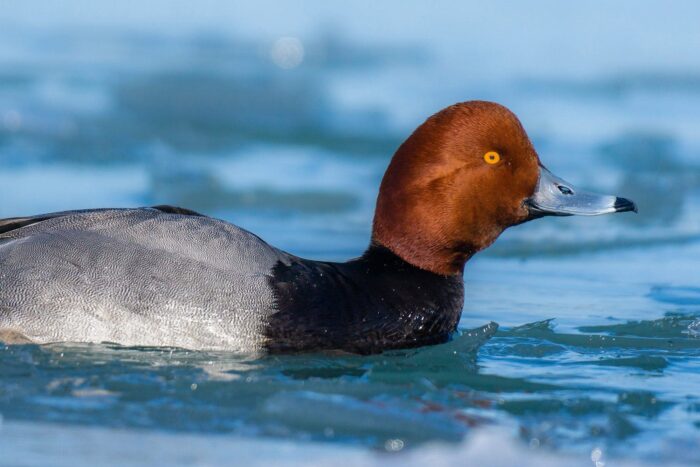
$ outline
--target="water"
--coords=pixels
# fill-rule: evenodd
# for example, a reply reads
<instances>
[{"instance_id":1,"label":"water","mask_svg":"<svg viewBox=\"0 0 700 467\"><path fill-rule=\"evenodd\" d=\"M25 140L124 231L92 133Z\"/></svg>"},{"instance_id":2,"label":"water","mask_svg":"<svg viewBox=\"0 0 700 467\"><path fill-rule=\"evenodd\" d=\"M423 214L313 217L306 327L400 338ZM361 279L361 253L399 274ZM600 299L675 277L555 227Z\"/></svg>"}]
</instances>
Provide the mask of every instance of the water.
<instances>
[{"instance_id":1,"label":"water","mask_svg":"<svg viewBox=\"0 0 700 467\"><path fill-rule=\"evenodd\" d=\"M507 465L575 465L659 463L698 464L700 433L700 286L697 273L700 256L700 72L696 4L675 2L674 8L637 2L575 6L543 1L533 6L497 4L479 9L456 2L439 9L416 4L396 18L396 5L358 7L355 12L313 1L306 12L272 3L260 6L208 5L191 12L184 3L166 8L156 2L135 10L83 2L35 16L31 3L14 4L0 13L0 217L76 208L178 204L232 221L297 255L340 261L360 254L367 243L376 190L391 153L410 130L438 108L463 99L480 98L501 101L518 113L549 169L578 185L635 199L641 213L589 219L544 219L513 229L469 263L465 274L467 299L458 337L446 345L368 357L322 354L272 357L96 345L0 346L0 464L220 464L235 459L256 463L330 464L340 456L352 465L474 462ZM303 55L283 40L290 35L303 45Z\"/></svg>"}]
</instances>

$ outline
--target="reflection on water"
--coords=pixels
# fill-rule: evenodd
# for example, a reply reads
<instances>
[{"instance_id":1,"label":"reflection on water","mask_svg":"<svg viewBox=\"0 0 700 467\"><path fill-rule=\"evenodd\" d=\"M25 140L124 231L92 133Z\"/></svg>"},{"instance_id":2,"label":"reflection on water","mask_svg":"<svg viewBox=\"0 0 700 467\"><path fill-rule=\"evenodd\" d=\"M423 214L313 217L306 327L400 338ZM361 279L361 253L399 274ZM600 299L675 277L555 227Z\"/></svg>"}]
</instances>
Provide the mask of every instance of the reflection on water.
<instances>
[{"instance_id":1,"label":"reflection on water","mask_svg":"<svg viewBox=\"0 0 700 467\"><path fill-rule=\"evenodd\" d=\"M700 230L700 83L689 53L670 55L676 65L652 64L616 69L600 66L620 57L578 53L563 70L546 63L529 63L513 50L512 34L489 34L490 41L473 40L482 23L498 28L501 22L478 21L455 29L448 35L415 33L421 40L394 39L392 22L386 22L387 33L365 37L326 25L303 34L281 31L270 36L225 29L183 33L153 29L68 27L59 19L45 28L0 20L0 217L76 208L176 204L233 221L294 254L340 260L358 255L367 244L375 194L390 155L411 130L431 113L458 100L485 98L505 103L520 115L547 167L578 185L635 199L641 213L592 219L546 219L512 229L466 268L467 301L461 327L477 329L491 320L501 323L463 334L444 346L378 356L312 355L265 358L164 349L126 349L108 345L1 348L0 353L0 414L5 419L182 432L229 433L262 438L321 441L336 447L368 447L392 451L423 446L430 441L459 442L468 433L495 426L523 440L529 449L551 447L589 463L592 455L698 463L697 450L682 450L699 437L700 295L697 282ZM562 27L557 16L537 15L526 39L544 43ZM626 33L640 42L637 60L659 47L645 27L646 19ZM695 33L681 29L679 43L694 44ZM590 36L573 39L565 32L567 51ZM347 12L349 24L360 20L359 13ZM601 26L600 37L619 38Z\"/></svg>"},{"instance_id":2,"label":"reflection on water","mask_svg":"<svg viewBox=\"0 0 700 467\"><path fill-rule=\"evenodd\" d=\"M631 449L640 449L648 435L660 435L675 409L695 414L698 402L652 391L644 383L644 378L670 379L664 372L670 363L681 366L700 355L700 342L687 334L694 317L676 316L653 321L583 328L584 334L555 333L550 320L499 331L494 324L462 333L446 345L367 357L323 354L262 357L171 349L125 348L107 345L6 346L0 353L0 369L3 379L0 408L8 419L54 421L73 424L237 434L357 444L385 448L386 443L399 438L403 447L416 447L428 441L458 441L472 429L516 420L521 438L539 445L579 450L602 445L610 455L620 455ZM482 358L499 361L500 371L479 370L476 351L482 346ZM700 420L697 415L689 415L687 423Z\"/></svg>"},{"instance_id":3,"label":"reflection on water","mask_svg":"<svg viewBox=\"0 0 700 467\"><path fill-rule=\"evenodd\" d=\"M205 431L234 431L244 434L258 433L267 435L357 440L381 446L385 440L398 435L410 443L435 439L460 440L472 419L440 401L445 397L457 401L451 392L437 389L478 378L475 365L476 349L496 330L494 325L462 334L451 343L435 348L370 357L313 355L258 358L222 353L189 352L177 349L133 349L108 346L19 346L4 348L0 360L5 389L0 397L3 414L10 418L72 421L76 423ZM28 388L24 381L30 373L34 387Z\"/></svg>"}]
</instances>

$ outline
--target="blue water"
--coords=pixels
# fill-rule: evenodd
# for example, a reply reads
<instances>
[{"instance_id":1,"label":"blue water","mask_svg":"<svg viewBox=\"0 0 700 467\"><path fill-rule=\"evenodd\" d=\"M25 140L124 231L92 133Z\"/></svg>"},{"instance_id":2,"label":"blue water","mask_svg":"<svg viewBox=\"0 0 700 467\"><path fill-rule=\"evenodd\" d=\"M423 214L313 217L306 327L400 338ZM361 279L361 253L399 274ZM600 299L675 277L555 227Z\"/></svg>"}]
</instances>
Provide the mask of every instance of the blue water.
<instances>
[{"instance_id":1,"label":"blue water","mask_svg":"<svg viewBox=\"0 0 700 467\"><path fill-rule=\"evenodd\" d=\"M582 6L547 1L479 6L444 1L441 6L361 3L353 9L314 0L300 7L270 1L261 5L151 2L141 7L79 2L60 7L28 1L0 11L0 218L74 208L177 204L237 223L287 251L312 258L340 260L359 255L367 244L378 183L394 149L426 116L453 102L475 98L497 100L519 114L544 162L553 172L581 186L635 199L641 212L600 218L544 219L514 228L468 264L465 276L467 295L459 336L442 346L376 356L312 355L265 357L168 349L125 349L109 345L0 346L0 463L47 465L61 455L66 465L223 462L233 457L259 463L329 463L339 457L360 465L389 461L420 464L429 457L450 464L468 456L476 462L529 465L595 465L595 461L700 463L700 282L700 78L698 8L695 3L595 2ZM118 443L133 446L127 456Z\"/></svg>"}]
</instances>

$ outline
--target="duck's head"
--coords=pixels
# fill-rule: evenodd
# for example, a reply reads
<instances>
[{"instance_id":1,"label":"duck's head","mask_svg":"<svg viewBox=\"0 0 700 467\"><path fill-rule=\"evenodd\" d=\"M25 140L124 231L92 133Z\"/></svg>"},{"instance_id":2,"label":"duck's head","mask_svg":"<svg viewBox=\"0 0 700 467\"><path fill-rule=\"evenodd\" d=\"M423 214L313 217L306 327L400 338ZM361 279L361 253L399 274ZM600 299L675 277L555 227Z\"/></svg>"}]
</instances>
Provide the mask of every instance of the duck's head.
<instances>
[{"instance_id":1,"label":"duck's head","mask_svg":"<svg viewBox=\"0 0 700 467\"><path fill-rule=\"evenodd\" d=\"M384 176L379 193L373 227L372 244L383 246L415 266L443 275L459 274L470 257L491 244L506 228L543 216L593 215L636 210L634 203L624 198L583 192L549 172L541 163L537 153L517 117L503 106L491 102L471 101L451 106L430 117L397 150Z\"/></svg>"}]
</instances>

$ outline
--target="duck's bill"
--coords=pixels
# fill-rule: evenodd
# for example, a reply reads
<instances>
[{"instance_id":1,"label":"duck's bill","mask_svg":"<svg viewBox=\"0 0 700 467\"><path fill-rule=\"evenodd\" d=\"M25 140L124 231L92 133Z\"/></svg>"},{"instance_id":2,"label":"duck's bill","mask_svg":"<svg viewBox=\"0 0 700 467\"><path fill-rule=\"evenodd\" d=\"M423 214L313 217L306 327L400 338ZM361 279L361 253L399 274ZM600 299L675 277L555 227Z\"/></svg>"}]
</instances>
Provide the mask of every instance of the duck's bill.
<instances>
[{"instance_id":1,"label":"duck's bill","mask_svg":"<svg viewBox=\"0 0 700 467\"><path fill-rule=\"evenodd\" d=\"M540 165L540 174L538 183L534 194L526 201L533 218L551 215L558 216L566 216L575 215L592 216L620 212L632 211L637 212L637 208L634 202L625 198L607 195L602 195L579 190L569 183L557 177L544 167Z\"/></svg>"}]
</instances>

